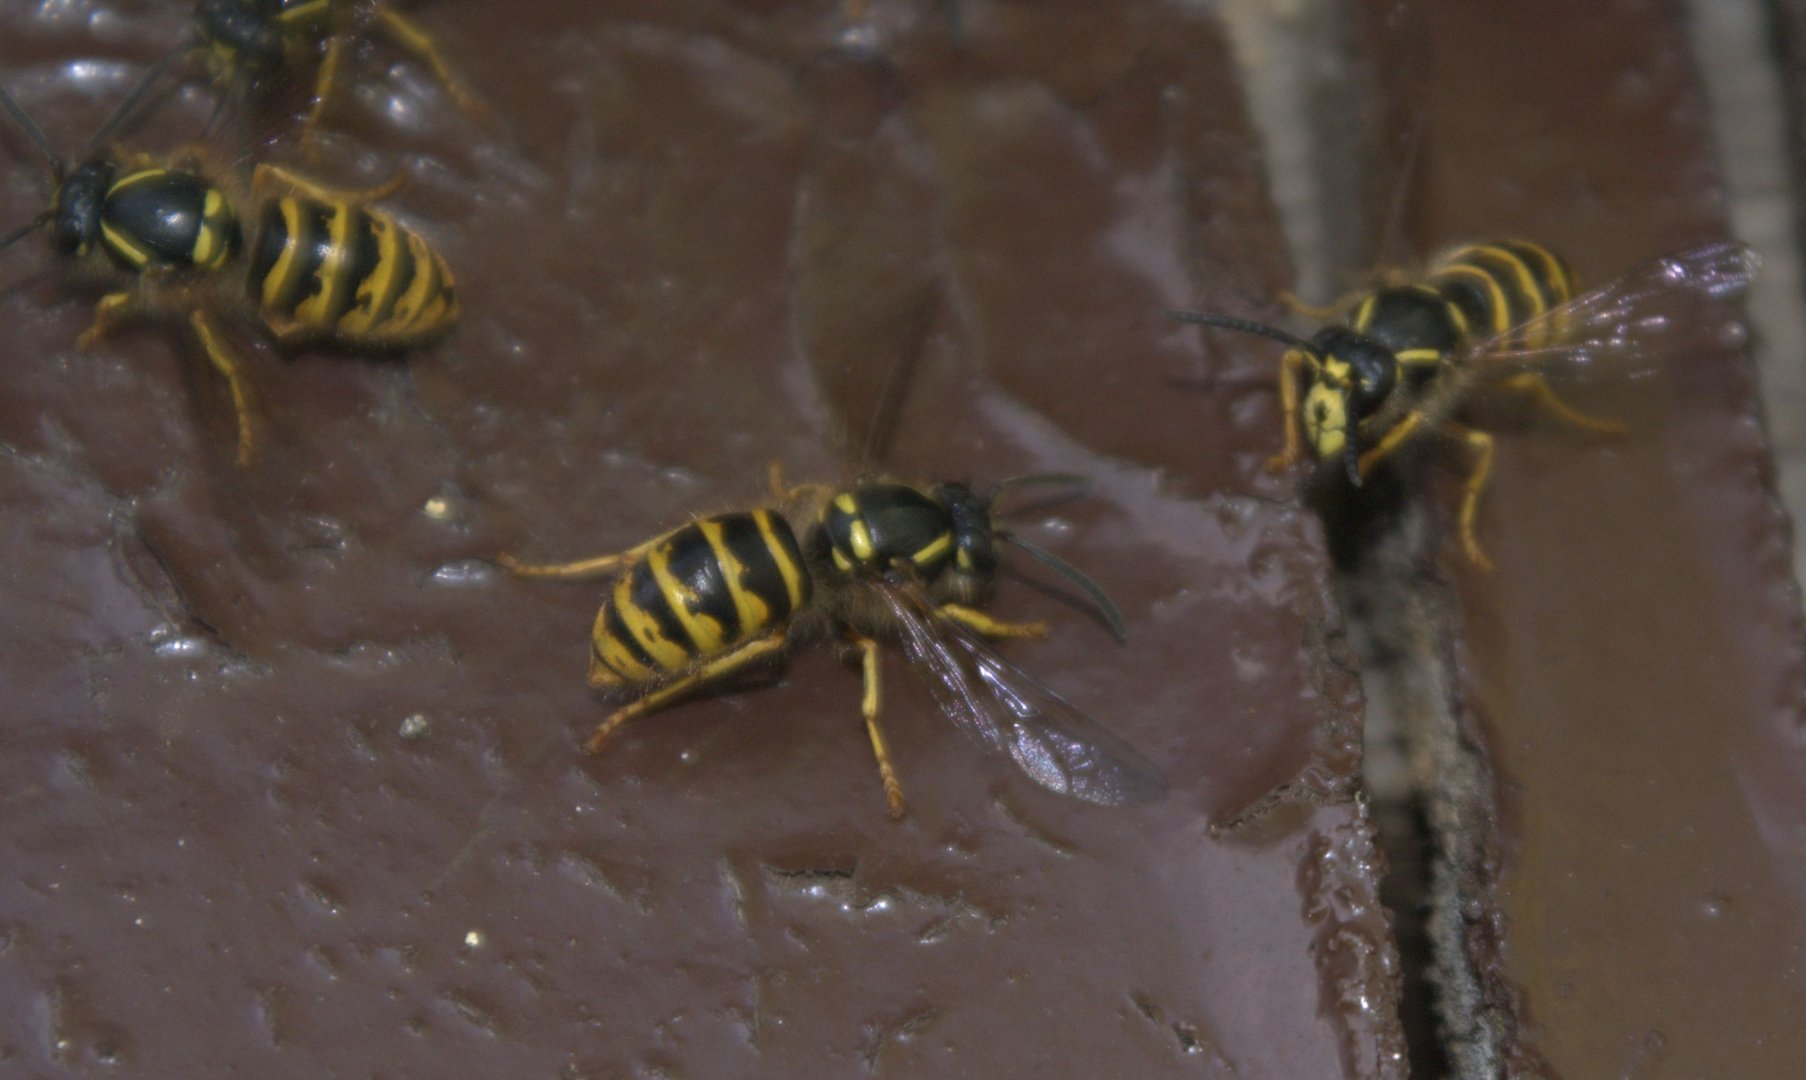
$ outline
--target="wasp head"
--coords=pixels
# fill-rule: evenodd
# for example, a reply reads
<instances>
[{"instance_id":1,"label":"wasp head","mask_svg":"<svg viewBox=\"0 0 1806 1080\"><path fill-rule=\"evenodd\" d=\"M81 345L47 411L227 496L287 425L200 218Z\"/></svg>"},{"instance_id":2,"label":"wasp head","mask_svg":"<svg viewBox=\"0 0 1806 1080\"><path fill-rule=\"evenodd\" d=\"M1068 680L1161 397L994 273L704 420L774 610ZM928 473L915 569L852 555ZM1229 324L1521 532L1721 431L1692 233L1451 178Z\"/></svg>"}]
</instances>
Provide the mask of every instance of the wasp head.
<instances>
[{"instance_id":1,"label":"wasp head","mask_svg":"<svg viewBox=\"0 0 1806 1080\"><path fill-rule=\"evenodd\" d=\"M279 4L266 0L201 0L196 11L196 26L206 46L210 71L217 80L243 76L254 82L277 72L285 59L285 44L282 27L277 19Z\"/></svg>"},{"instance_id":2,"label":"wasp head","mask_svg":"<svg viewBox=\"0 0 1806 1080\"><path fill-rule=\"evenodd\" d=\"M1344 457L1351 479L1358 484L1359 424L1379 410L1396 386L1398 363L1391 351L1372 339L1344 328L1330 327L1316 335L1306 356L1312 375L1304 394L1301 418L1306 439L1319 461Z\"/></svg>"},{"instance_id":3,"label":"wasp head","mask_svg":"<svg viewBox=\"0 0 1806 1080\"><path fill-rule=\"evenodd\" d=\"M934 486L933 495L947 511L955 556L945 572L947 586L954 595L968 602L983 596L991 587L999 562L996 544L997 530L992 516L990 499L981 497L964 483L947 482Z\"/></svg>"},{"instance_id":4,"label":"wasp head","mask_svg":"<svg viewBox=\"0 0 1806 1080\"><path fill-rule=\"evenodd\" d=\"M99 237L101 212L115 177L115 168L110 164L102 161L85 164L73 170L57 185L50 217L52 245L59 253L76 256L86 255Z\"/></svg>"}]
</instances>

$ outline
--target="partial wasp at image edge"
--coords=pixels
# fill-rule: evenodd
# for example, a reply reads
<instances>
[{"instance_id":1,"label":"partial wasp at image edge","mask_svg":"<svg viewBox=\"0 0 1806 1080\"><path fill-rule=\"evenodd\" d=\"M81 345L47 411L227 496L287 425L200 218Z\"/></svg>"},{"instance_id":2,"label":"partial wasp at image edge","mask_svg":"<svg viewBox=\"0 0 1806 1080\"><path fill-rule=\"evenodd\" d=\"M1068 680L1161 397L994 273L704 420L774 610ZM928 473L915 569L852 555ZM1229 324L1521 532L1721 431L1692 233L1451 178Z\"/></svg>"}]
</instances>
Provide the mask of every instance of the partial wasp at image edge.
<instances>
[{"instance_id":1,"label":"partial wasp at image edge","mask_svg":"<svg viewBox=\"0 0 1806 1080\"><path fill-rule=\"evenodd\" d=\"M982 611L1000 566L999 545L1020 549L1084 589L1120 642L1124 634L1123 617L1099 586L1076 568L1000 526L992 506L999 492L1029 483L1075 479L1052 473L1003 481L982 496L958 482L923 486L874 477L845 487L812 483L788 488L775 465L771 474L773 506L698 518L622 552L560 564L528 564L503 554L497 562L519 576L570 579L615 575L592 629L589 685L639 695L606 717L585 745L596 754L623 724L825 636L839 640L860 662L864 684L861 711L892 816L902 817L906 805L881 725L880 641L897 641L955 726L989 753L1010 758L1037 784L1063 795L1104 805L1148 800L1166 789L1159 770L1122 739L990 647L986 639L1041 637L1046 624L1001 622ZM800 540L792 521L807 522Z\"/></svg>"},{"instance_id":2,"label":"partial wasp at image edge","mask_svg":"<svg viewBox=\"0 0 1806 1080\"><path fill-rule=\"evenodd\" d=\"M236 412L239 466L249 464L254 443L251 392L243 361L229 343L220 311L249 314L282 346L323 342L362 352L399 352L423 347L446 335L460 316L454 278L445 260L417 232L370 204L399 188L401 178L367 192L332 190L272 164L258 165L247 186L227 169L208 166L203 147L180 151L163 164L144 154L122 156L100 153L96 138L73 169L55 153L42 129L2 86L0 102L51 164L52 195L45 211L0 238L0 250L48 225L53 250L71 260L108 263L126 278L123 287L103 295L80 345L90 348L123 321L142 316L178 315L187 322L206 355L228 384ZM135 103L142 84L101 130L104 135ZM242 258L247 272L240 284L226 272Z\"/></svg>"},{"instance_id":3,"label":"partial wasp at image edge","mask_svg":"<svg viewBox=\"0 0 1806 1080\"><path fill-rule=\"evenodd\" d=\"M1477 539L1477 510L1493 461L1493 437L1451 419L1464 399L1483 384L1528 395L1534 404L1574 427L1602 435L1621 435L1624 426L1584 414L1562 401L1544 375L1551 369L1640 370L1659 360L1659 347L1700 320L1690 304L1727 305L1747 288L1761 262L1753 248L1730 240L1707 243L1644 262L1598 288L1580 293L1566 260L1536 243L1512 240L1462 245L1435 259L1421 278L1397 277L1379 287L1355 292L1320 310L1288 301L1300 313L1329 321L1308 339L1266 324L1226 315L1169 310L1174 320L1268 337L1285 345L1278 376L1285 444L1267 465L1280 472L1309 454L1318 462L1339 462L1357 488L1379 464L1425 433L1436 432L1463 441L1474 454L1457 522L1466 557L1484 571L1492 565Z\"/></svg>"}]
</instances>

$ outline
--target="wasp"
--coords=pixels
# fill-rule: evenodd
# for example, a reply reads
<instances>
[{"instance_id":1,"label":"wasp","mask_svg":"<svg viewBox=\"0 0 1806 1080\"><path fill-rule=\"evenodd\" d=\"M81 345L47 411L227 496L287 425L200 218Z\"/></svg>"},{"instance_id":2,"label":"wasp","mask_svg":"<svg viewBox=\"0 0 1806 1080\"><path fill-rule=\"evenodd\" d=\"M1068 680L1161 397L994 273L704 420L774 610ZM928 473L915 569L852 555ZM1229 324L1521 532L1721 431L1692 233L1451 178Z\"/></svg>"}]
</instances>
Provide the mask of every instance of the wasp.
<instances>
[{"instance_id":1,"label":"wasp","mask_svg":"<svg viewBox=\"0 0 1806 1080\"><path fill-rule=\"evenodd\" d=\"M1645 357L1661 338L1694 321L1674 317L1691 299L1719 303L1744 291L1760 263L1752 248L1733 242L1713 242L1643 263L1601 287L1582 293L1566 261L1546 247L1520 240L1462 245L1438 257L1420 278L1402 278L1344 298L1322 310L1292 303L1302 313L1329 320L1308 340L1269 325L1218 314L1168 311L1173 319L1264 336L1286 344L1278 379L1284 426L1284 447L1267 465L1280 472L1309 454L1319 462L1341 462L1350 481L1358 487L1376 466L1426 432L1435 432L1464 442L1473 454L1457 522L1466 557L1483 570L1492 567L1477 538L1476 513L1493 464L1493 437L1452 419L1459 405L1476 388L1517 392L1568 425L1608 437L1624 433L1623 425L1582 413L1560 400L1544 374L1562 363L1594 370Z\"/></svg>"},{"instance_id":2,"label":"wasp","mask_svg":"<svg viewBox=\"0 0 1806 1080\"><path fill-rule=\"evenodd\" d=\"M0 240L0 249L47 225L53 250L73 261L105 266L121 287L102 296L80 344L89 348L129 318L173 314L185 319L211 363L227 381L236 411L239 465L248 465L254 444L249 390L242 361L229 343L217 312L249 310L280 345L325 342L363 351L403 351L435 341L452 327L460 314L453 276L445 261L418 233L369 204L394 190L398 181L366 192L334 191L274 165L258 165L242 195L235 177L206 167L199 152L183 152L168 164L140 155L117 157L94 152L72 169L53 152L42 130L2 87L0 102L50 161L53 191L48 208Z\"/></svg>"},{"instance_id":3,"label":"wasp","mask_svg":"<svg viewBox=\"0 0 1806 1080\"><path fill-rule=\"evenodd\" d=\"M216 83L239 92L254 91L318 58L310 109L303 123L303 142L310 142L337 88L345 50L363 36L376 32L426 65L456 104L467 112L478 115L485 111L479 100L455 75L431 35L384 0L200 0L194 18L195 43L184 50L204 56L209 73Z\"/></svg>"},{"instance_id":4,"label":"wasp","mask_svg":"<svg viewBox=\"0 0 1806 1080\"><path fill-rule=\"evenodd\" d=\"M1123 618L1099 586L1071 565L1000 527L991 508L998 492L1017 483L1050 479L1031 476L1000 484L982 496L960 482L920 485L873 477L842 488L817 483L787 489L775 465L771 476L774 506L702 517L622 552L561 564L525 564L506 554L498 561L513 574L530 577L575 579L614 574L614 581L592 627L589 685L638 695L604 719L585 744L592 755L625 723L783 654L804 641L837 638L859 657L864 683L861 711L892 816L905 813L903 794L880 723L879 643L895 641L928 680L940 706L963 731L989 752L1010 757L1040 786L1083 800L1108 805L1149 797L1163 788L1158 770L1125 742L991 648L986 640L1043 636L1046 624L1001 622L980 610L995 584L1001 544L1012 546L1062 573L1089 593L1120 640Z\"/></svg>"}]
</instances>

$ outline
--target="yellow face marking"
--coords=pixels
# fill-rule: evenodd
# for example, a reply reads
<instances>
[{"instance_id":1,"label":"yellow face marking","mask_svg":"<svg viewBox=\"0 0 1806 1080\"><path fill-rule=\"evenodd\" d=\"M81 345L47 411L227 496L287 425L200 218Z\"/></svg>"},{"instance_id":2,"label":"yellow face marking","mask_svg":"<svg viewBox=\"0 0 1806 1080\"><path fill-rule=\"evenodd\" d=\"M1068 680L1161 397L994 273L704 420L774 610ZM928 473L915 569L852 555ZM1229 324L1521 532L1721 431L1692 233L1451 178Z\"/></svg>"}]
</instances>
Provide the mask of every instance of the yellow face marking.
<instances>
[{"instance_id":1,"label":"yellow face marking","mask_svg":"<svg viewBox=\"0 0 1806 1080\"><path fill-rule=\"evenodd\" d=\"M612 593L612 602L623 624L634 640L656 665L667 671L680 670L688 664L692 656L683 646L665 637L655 618L635 603L631 595L632 575L630 571L622 574L617 580Z\"/></svg>"},{"instance_id":2,"label":"yellow face marking","mask_svg":"<svg viewBox=\"0 0 1806 1080\"><path fill-rule=\"evenodd\" d=\"M648 566L668 604L696 647L696 655L707 656L720 652L725 648L724 629L721 624L711 617L696 613L693 609L700 603L694 590L670 572L671 545L663 545L648 554Z\"/></svg>"},{"instance_id":3,"label":"yellow face marking","mask_svg":"<svg viewBox=\"0 0 1806 1080\"><path fill-rule=\"evenodd\" d=\"M802 608L805 598L801 568L788 557L786 546L779 541L775 533L773 513L768 510L759 510L754 516L763 539L786 584L793 612Z\"/></svg>"},{"instance_id":4,"label":"yellow face marking","mask_svg":"<svg viewBox=\"0 0 1806 1080\"><path fill-rule=\"evenodd\" d=\"M1318 459L1328 459L1342 452L1347 444L1347 399L1343 393L1321 381L1312 385L1306 395L1303 412L1303 422L1307 439Z\"/></svg>"},{"instance_id":5,"label":"yellow face marking","mask_svg":"<svg viewBox=\"0 0 1806 1080\"><path fill-rule=\"evenodd\" d=\"M772 623L772 611L762 598L752 591L741 586L741 582L746 572L744 565L735 558L725 541L725 535L719 523L707 519L697 523L711 547L721 568L738 613L742 637L748 637L765 629Z\"/></svg>"}]
</instances>

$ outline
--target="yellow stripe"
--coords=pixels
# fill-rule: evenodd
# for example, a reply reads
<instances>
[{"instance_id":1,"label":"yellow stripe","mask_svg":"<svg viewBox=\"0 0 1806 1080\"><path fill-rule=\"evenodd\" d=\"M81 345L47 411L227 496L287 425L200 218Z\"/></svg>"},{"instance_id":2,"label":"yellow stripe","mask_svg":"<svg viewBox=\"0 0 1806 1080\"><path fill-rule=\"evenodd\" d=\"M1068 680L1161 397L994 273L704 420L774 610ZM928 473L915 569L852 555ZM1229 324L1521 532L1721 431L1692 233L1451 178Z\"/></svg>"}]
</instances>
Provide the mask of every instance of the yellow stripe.
<instances>
[{"instance_id":1,"label":"yellow stripe","mask_svg":"<svg viewBox=\"0 0 1806 1080\"><path fill-rule=\"evenodd\" d=\"M918 566L925 566L941 558L952 543L952 533L943 533L934 540L916 551L911 557L912 561Z\"/></svg>"},{"instance_id":2,"label":"yellow stripe","mask_svg":"<svg viewBox=\"0 0 1806 1080\"><path fill-rule=\"evenodd\" d=\"M396 288L399 282L398 263L402 249L397 238L393 220L384 214L366 211L378 249L376 264L357 288L352 306L340 321L339 332L349 338L370 334L380 317L387 313L394 301Z\"/></svg>"},{"instance_id":3,"label":"yellow stripe","mask_svg":"<svg viewBox=\"0 0 1806 1080\"><path fill-rule=\"evenodd\" d=\"M632 572L630 568L618 578L614 587L612 600L623 625L653 662L665 670L678 670L686 666L692 657L682 646L665 638L654 617L634 603L631 594Z\"/></svg>"},{"instance_id":4,"label":"yellow stripe","mask_svg":"<svg viewBox=\"0 0 1806 1080\"><path fill-rule=\"evenodd\" d=\"M768 510L758 510L754 515L762 536L773 559L785 581L790 596L792 612L801 609L804 600L803 570L791 560L785 547L777 538L773 524L773 513Z\"/></svg>"},{"instance_id":5,"label":"yellow stripe","mask_svg":"<svg viewBox=\"0 0 1806 1080\"><path fill-rule=\"evenodd\" d=\"M1454 263L1438 269L1438 276L1449 277L1469 277L1480 281L1490 296L1492 320L1491 333L1500 333L1509 328L1510 313L1508 300L1497 279L1480 268L1466 263Z\"/></svg>"},{"instance_id":6,"label":"yellow stripe","mask_svg":"<svg viewBox=\"0 0 1806 1080\"><path fill-rule=\"evenodd\" d=\"M628 682L643 682L654 678L657 673L640 662L607 631L606 620L609 607L606 602L598 613L592 632L592 649L601 659L604 666L613 672L620 680Z\"/></svg>"},{"instance_id":7,"label":"yellow stripe","mask_svg":"<svg viewBox=\"0 0 1806 1080\"><path fill-rule=\"evenodd\" d=\"M414 332L417 325L424 319L433 292L437 287L437 259L419 235L398 225L414 259L415 273L407 288L392 310L390 317L377 327L376 331L380 336L404 338Z\"/></svg>"},{"instance_id":8,"label":"yellow stripe","mask_svg":"<svg viewBox=\"0 0 1806 1080\"><path fill-rule=\"evenodd\" d=\"M694 590L671 574L669 567L672 544L653 549L648 556L648 564L661 593L695 646L692 656L707 656L720 652L725 647L724 627L711 617L693 612L691 606L700 603Z\"/></svg>"},{"instance_id":9,"label":"yellow stripe","mask_svg":"<svg viewBox=\"0 0 1806 1080\"><path fill-rule=\"evenodd\" d=\"M1377 298L1377 294L1371 294L1364 299L1356 310L1355 317L1351 327L1358 332L1365 333L1369 327Z\"/></svg>"},{"instance_id":10,"label":"yellow stripe","mask_svg":"<svg viewBox=\"0 0 1806 1080\"><path fill-rule=\"evenodd\" d=\"M746 572L743 564L736 559L726 543L724 533L718 522L711 520L702 520L697 523L710 546L720 566L738 613L742 639L749 638L765 629L772 621L772 611L761 597L739 584Z\"/></svg>"},{"instance_id":11,"label":"yellow stripe","mask_svg":"<svg viewBox=\"0 0 1806 1080\"><path fill-rule=\"evenodd\" d=\"M323 330L333 330L333 312L336 306L337 295L343 288L344 265L349 249L349 224L351 215L346 204L327 204L331 211L327 224L328 240L324 254L314 272L314 279L319 285L318 292L295 308L295 319L299 322Z\"/></svg>"},{"instance_id":12,"label":"yellow stripe","mask_svg":"<svg viewBox=\"0 0 1806 1080\"><path fill-rule=\"evenodd\" d=\"M1482 245L1477 250L1508 263L1527 301L1534 306L1535 310L1527 314L1532 317L1546 311L1547 307L1542 298L1541 282L1527 262L1510 249L1499 245Z\"/></svg>"},{"instance_id":13,"label":"yellow stripe","mask_svg":"<svg viewBox=\"0 0 1806 1080\"><path fill-rule=\"evenodd\" d=\"M286 240L277 258L262 282L263 305L267 309L273 309L293 290L297 261L297 254L302 242L300 209L295 199L283 198L277 204L284 220Z\"/></svg>"},{"instance_id":14,"label":"yellow stripe","mask_svg":"<svg viewBox=\"0 0 1806 1080\"><path fill-rule=\"evenodd\" d=\"M609 668L627 682L645 682L656 678L660 673L639 662L627 647L605 631L598 630L596 645L605 667Z\"/></svg>"},{"instance_id":15,"label":"yellow stripe","mask_svg":"<svg viewBox=\"0 0 1806 1080\"><path fill-rule=\"evenodd\" d=\"M1394 355L1401 364L1417 364L1426 363L1433 364L1439 362L1442 356L1441 352L1435 349L1427 348L1403 350Z\"/></svg>"},{"instance_id":16,"label":"yellow stripe","mask_svg":"<svg viewBox=\"0 0 1806 1080\"><path fill-rule=\"evenodd\" d=\"M120 232L103 220L101 224L103 238L109 249L113 251L130 263L135 268L141 268L148 264L150 257L148 250L140 245L128 234Z\"/></svg>"},{"instance_id":17,"label":"yellow stripe","mask_svg":"<svg viewBox=\"0 0 1806 1080\"><path fill-rule=\"evenodd\" d=\"M191 253L191 259L197 266L209 269L217 269L224 261L226 250L224 226L230 221L230 213L225 211L225 202L223 196L217 189L209 188L204 198L202 218Z\"/></svg>"}]
</instances>

